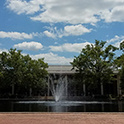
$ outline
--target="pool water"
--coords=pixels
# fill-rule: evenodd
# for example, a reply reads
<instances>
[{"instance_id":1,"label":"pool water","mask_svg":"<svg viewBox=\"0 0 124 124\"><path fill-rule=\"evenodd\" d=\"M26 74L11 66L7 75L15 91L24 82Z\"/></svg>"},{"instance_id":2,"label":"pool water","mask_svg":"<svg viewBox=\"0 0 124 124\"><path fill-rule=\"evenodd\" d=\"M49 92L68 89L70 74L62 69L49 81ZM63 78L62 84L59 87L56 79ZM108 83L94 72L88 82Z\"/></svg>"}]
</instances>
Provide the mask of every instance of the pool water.
<instances>
[{"instance_id":1,"label":"pool water","mask_svg":"<svg viewBox=\"0 0 124 124\"><path fill-rule=\"evenodd\" d=\"M63 101L59 102L49 101L0 101L0 112L124 112L124 101Z\"/></svg>"}]
</instances>

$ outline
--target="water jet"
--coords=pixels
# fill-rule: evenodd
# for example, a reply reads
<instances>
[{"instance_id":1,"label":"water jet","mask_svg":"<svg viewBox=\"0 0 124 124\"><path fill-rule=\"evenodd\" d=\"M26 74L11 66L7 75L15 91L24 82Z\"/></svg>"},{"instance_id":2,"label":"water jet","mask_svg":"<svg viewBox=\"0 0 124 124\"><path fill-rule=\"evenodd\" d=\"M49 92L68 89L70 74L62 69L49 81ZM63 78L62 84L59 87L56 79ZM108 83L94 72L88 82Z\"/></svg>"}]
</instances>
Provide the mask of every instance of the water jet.
<instances>
[{"instance_id":1,"label":"water jet","mask_svg":"<svg viewBox=\"0 0 124 124\"><path fill-rule=\"evenodd\" d=\"M64 98L64 100L67 95L67 77L65 76L61 76L61 75L57 78L54 74L53 76L49 76L49 87L53 97L55 98L53 99L57 102L61 100L62 100L63 96Z\"/></svg>"}]
</instances>

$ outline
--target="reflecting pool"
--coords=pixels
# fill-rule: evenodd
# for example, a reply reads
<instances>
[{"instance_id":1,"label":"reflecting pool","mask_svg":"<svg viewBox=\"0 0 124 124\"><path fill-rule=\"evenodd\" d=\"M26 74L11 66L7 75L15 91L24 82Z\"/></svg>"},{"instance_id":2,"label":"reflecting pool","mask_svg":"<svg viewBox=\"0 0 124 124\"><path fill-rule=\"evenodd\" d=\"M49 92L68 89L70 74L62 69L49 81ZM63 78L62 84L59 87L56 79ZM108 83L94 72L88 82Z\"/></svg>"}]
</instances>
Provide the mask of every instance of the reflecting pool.
<instances>
[{"instance_id":1,"label":"reflecting pool","mask_svg":"<svg viewBox=\"0 0 124 124\"><path fill-rule=\"evenodd\" d=\"M124 112L124 101L104 101L106 102L100 101L63 101L59 102L49 101L0 101L0 112Z\"/></svg>"}]
</instances>

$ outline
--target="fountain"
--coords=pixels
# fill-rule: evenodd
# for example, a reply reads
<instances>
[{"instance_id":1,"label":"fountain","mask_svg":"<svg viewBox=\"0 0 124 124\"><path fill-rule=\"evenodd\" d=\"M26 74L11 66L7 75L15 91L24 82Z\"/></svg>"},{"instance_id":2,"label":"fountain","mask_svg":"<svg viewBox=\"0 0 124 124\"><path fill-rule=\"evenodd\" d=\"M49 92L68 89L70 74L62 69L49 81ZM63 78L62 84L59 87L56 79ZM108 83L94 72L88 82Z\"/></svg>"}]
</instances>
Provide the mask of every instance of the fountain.
<instances>
[{"instance_id":1,"label":"fountain","mask_svg":"<svg viewBox=\"0 0 124 124\"><path fill-rule=\"evenodd\" d=\"M53 96L55 100L56 101L47 101L41 100L33 101L13 101L9 103L11 104L6 105L6 102L3 104L2 105L10 106L10 110L9 108L7 111L20 112L20 111L27 112L124 112L124 102L122 101L87 101L71 101L66 98L66 100L65 101L65 96L67 96L67 77L65 76L61 76L57 77L52 75L53 76L49 76L49 87ZM5 108L7 107L0 107L0 111L6 111L1 109ZM62 100L62 98L64 95L64 100Z\"/></svg>"},{"instance_id":2,"label":"fountain","mask_svg":"<svg viewBox=\"0 0 124 124\"><path fill-rule=\"evenodd\" d=\"M67 80L66 76L61 76L60 74L60 78L59 76L58 80L54 74L52 78L52 76L49 76L49 81L50 79L49 83L49 87L51 91L52 95L53 96L55 101L57 102L61 100L63 96L65 96L63 97L67 96L67 87L66 83L67 85Z\"/></svg>"},{"instance_id":3,"label":"fountain","mask_svg":"<svg viewBox=\"0 0 124 124\"><path fill-rule=\"evenodd\" d=\"M48 85L48 91L47 96L51 96L51 94L54 98L54 101L48 100L46 96L41 98L42 99L34 100L30 100L30 99L26 101L25 99L13 101L6 102L6 100L0 102L0 112L124 112L124 101L90 101L86 99L76 99L75 94L72 93L73 89L71 86L71 85L73 82L73 75L71 75L75 73L74 71L73 73L70 66L51 66L49 69ZM85 87L82 87L82 92L84 91ZM79 97L88 97L82 95Z\"/></svg>"}]
</instances>

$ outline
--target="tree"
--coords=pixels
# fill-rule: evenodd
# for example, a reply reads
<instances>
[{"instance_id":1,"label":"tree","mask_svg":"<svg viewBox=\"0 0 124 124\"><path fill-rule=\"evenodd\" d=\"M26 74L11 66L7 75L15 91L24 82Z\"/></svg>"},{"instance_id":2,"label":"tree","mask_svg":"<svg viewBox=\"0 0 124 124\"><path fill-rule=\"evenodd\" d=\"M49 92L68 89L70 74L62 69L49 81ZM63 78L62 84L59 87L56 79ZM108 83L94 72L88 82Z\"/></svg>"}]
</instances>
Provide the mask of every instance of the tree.
<instances>
[{"instance_id":1,"label":"tree","mask_svg":"<svg viewBox=\"0 0 124 124\"><path fill-rule=\"evenodd\" d=\"M8 85L6 77L7 77L7 71L8 67L7 63L8 53L4 52L3 51L0 55L0 93L2 93L5 88L8 92L8 90L7 90L9 85Z\"/></svg>"},{"instance_id":2,"label":"tree","mask_svg":"<svg viewBox=\"0 0 124 124\"><path fill-rule=\"evenodd\" d=\"M48 64L46 63L44 63L43 59L33 60L28 56L30 55L28 55L24 57L25 63L25 67L24 71L23 76L24 81L23 82L26 88L27 87L29 90L29 96L32 96L32 89L35 88L41 88L41 89L45 87L46 82L45 81L47 74L46 68L48 68Z\"/></svg>"},{"instance_id":3,"label":"tree","mask_svg":"<svg viewBox=\"0 0 124 124\"><path fill-rule=\"evenodd\" d=\"M2 52L0 55L0 71L2 76L3 74L3 79L1 75L1 84L8 84L4 87L12 87L11 93L13 96L20 93L20 90L22 90L26 88L28 89L37 88L41 88L45 87L46 81L45 83L45 79L47 75L46 67L47 69L48 65L48 64L44 62L44 59L32 60L30 56L28 55L24 56L21 54L22 50L10 49L8 53L6 52ZM22 94L22 91L21 92Z\"/></svg>"},{"instance_id":4,"label":"tree","mask_svg":"<svg viewBox=\"0 0 124 124\"><path fill-rule=\"evenodd\" d=\"M22 61L23 55L21 54L21 50L17 50L16 52L16 49L11 49L9 50L8 59L7 57L8 63L7 62L8 66L8 71L11 84L12 88L12 95L16 94L15 93L15 87L14 89L15 84L17 84L21 83L23 75L23 70L22 72L23 64L23 59Z\"/></svg>"},{"instance_id":5,"label":"tree","mask_svg":"<svg viewBox=\"0 0 124 124\"><path fill-rule=\"evenodd\" d=\"M96 92L96 89L100 89L98 88L101 84L101 92L102 96L104 94L103 89L103 84L110 81L112 76L113 70L112 70L114 58L115 53L113 52L118 49L117 48L111 45L105 47L106 42L102 41L101 42L96 40L95 43L96 44L86 45L85 49L84 47L78 57L75 57L72 63L71 63L74 69L78 72L78 75L82 76L82 83L89 84L89 88Z\"/></svg>"},{"instance_id":6,"label":"tree","mask_svg":"<svg viewBox=\"0 0 124 124\"><path fill-rule=\"evenodd\" d=\"M120 72L120 76L121 84L120 84L123 94L124 92L124 67L123 65Z\"/></svg>"},{"instance_id":7,"label":"tree","mask_svg":"<svg viewBox=\"0 0 124 124\"><path fill-rule=\"evenodd\" d=\"M122 50L122 55L121 55L118 57L117 58L115 61L115 63L117 66L118 68L119 66L119 71L121 84L120 84L122 92L124 92L124 41L120 43L120 50Z\"/></svg>"},{"instance_id":8,"label":"tree","mask_svg":"<svg viewBox=\"0 0 124 124\"><path fill-rule=\"evenodd\" d=\"M121 49L124 53L124 42L123 40L120 44L120 51Z\"/></svg>"}]
</instances>

